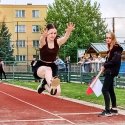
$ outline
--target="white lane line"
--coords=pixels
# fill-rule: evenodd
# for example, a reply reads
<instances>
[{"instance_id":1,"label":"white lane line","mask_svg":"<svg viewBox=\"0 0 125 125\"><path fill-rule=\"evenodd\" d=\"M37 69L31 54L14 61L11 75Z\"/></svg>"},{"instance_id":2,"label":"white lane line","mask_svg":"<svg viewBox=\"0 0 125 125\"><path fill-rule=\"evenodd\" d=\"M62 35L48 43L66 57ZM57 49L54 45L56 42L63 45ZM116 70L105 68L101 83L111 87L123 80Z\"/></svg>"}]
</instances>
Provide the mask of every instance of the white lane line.
<instances>
[{"instance_id":1,"label":"white lane line","mask_svg":"<svg viewBox=\"0 0 125 125\"><path fill-rule=\"evenodd\" d=\"M59 118L62 120L65 120L70 123L74 125L76 124L74 123L69 120L65 119L62 117L48 111L41 108L37 106L27 102L16 97L2 91L0 91L0 92L4 94L17 100L31 106L42 111L46 112Z\"/></svg>"},{"instance_id":2,"label":"white lane line","mask_svg":"<svg viewBox=\"0 0 125 125\"><path fill-rule=\"evenodd\" d=\"M58 121L62 120L62 121L66 119L37 119L35 120L1 120L0 123L7 122L5 123L10 122L32 122L30 121L35 122L48 121Z\"/></svg>"},{"instance_id":3,"label":"white lane line","mask_svg":"<svg viewBox=\"0 0 125 125\"><path fill-rule=\"evenodd\" d=\"M55 115L88 115L95 114L99 114L101 112L93 112L85 113L87 112L83 113L58 113Z\"/></svg>"}]
</instances>

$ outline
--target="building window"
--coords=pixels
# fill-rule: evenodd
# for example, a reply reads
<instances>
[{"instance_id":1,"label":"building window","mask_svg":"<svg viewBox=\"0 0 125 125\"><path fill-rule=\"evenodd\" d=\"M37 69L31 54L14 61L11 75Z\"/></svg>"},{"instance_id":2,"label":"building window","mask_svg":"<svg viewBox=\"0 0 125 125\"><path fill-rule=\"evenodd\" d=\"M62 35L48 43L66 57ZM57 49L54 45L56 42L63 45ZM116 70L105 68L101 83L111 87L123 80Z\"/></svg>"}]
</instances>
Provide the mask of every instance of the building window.
<instances>
[{"instance_id":1,"label":"building window","mask_svg":"<svg viewBox=\"0 0 125 125\"><path fill-rule=\"evenodd\" d=\"M39 10L32 10L32 17L34 18L38 18L39 16Z\"/></svg>"},{"instance_id":2,"label":"building window","mask_svg":"<svg viewBox=\"0 0 125 125\"><path fill-rule=\"evenodd\" d=\"M32 25L32 32L40 32L40 30L39 25Z\"/></svg>"},{"instance_id":3,"label":"building window","mask_svg":"<svg viewBox=\"0 0 125 125\"><path fill-rule=\"evenodd\" d=\"M38 48L39 46L39 40L33 40L33 47Z\"/></svg>"},{"instance_id":4,"label":"building window","mask_svg":"<svg viewBox=\"0 0 125 125\"><path fill-rule=\"evenodd\" d=\"M19 33L24 32L25 32L26 28L25 30L25 25L19 25L17 26L16 24L15 28L15 32L21 32Z\"/></svg>"},{"instance_id":5,"label":"building window","mask_svg":"<svg viewBox=\"0 0 125 125\"><path fill-rule=\"evenodd\" d=\"M25 40L19 40L17 41L16 42L16 46L21 48L24 47L25 47Z\"/></svg>"},{"instance_id":6,"label":"building window","mask_svg":"<svg viewBox=\"0 0 125 125\"><path fill-rule=\"evenodd\" d=\"M26 61L26 56L24 55L16 55L16 59L14 60L19 61Z\"/></svg>"},{"instance_id":7,"label":"building window","mask_svg":"<svg viewBox=\"0 0 125 125\"><path fill-rule=\"evenodd\" d=\"M25 16L25 10L16 10L16 17L19 18L24 18Z\"/></svg>"}]
</instances>

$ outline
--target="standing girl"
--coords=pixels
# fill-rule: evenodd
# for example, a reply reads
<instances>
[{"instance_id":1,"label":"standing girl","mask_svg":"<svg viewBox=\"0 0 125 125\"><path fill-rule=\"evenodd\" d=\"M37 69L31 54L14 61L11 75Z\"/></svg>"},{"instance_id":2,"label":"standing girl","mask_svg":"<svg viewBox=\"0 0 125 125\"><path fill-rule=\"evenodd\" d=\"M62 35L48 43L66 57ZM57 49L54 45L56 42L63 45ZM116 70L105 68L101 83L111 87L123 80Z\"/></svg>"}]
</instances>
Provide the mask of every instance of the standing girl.
<instances>
[{"instance_id":1,"label":"standing girl","mask_svg":"<svg viewBox=\"0 0 125 125\"><path fill-rule=\"evenodd\" d=\"M99 116L108 116L117 115L118 113L116 101L116 96L114 90L114 77L118 75L120 69L121 61L121 57L123 49L117 42L116 39L115 34L111 32L110 32L106 34L106 43L108 48L106 60L104 64L101 68L102 71L104 71L104 81L102 89L103 97L104 95L105 108ZM111 102L111 109L110 106L110 100Z\"/></svg>"}]
</instances>

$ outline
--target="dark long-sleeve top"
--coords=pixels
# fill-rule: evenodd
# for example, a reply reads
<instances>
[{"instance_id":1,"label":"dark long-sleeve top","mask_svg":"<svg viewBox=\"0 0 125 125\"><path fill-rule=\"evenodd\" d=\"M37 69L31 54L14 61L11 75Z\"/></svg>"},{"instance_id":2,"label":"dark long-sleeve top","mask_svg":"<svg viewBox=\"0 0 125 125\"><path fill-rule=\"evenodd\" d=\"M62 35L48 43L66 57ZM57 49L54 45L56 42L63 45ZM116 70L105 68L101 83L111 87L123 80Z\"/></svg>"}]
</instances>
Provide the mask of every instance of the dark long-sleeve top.
<instances>
[{"instance_id":1,"label":"dark long-sleeve top","mask_svg":"<svg viewBox=\"0 0 125 125\"><path fill-rule=\"evenodd\" d=\"M121 64L121 57L123 49L119 44L115 44L111 50L107 52L109 56L108 55L104 64L104 69L105 67L104 74L109 73L113 75L113 76L117 76L119 72Z\"/></svg>"}]
</instances>

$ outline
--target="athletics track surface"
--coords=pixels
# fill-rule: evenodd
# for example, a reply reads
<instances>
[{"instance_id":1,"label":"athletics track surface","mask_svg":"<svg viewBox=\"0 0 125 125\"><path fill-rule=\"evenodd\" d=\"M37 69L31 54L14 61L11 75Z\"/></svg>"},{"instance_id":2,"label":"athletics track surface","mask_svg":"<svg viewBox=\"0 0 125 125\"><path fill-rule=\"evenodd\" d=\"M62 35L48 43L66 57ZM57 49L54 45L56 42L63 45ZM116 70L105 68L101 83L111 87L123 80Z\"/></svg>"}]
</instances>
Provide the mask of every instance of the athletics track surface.
<instances>
[{"instance_id":1,"label":"athletics track surface","mask_svg":"<svg viewBox=\"0 0 125 125\"><path fill-rule=\"evenodd\" d=\"M62 97L59 98L51 96L47 94L39 94L35 91L22 88L7 84L1 82L0 85L0 125L125 125L125 113L117 115L119 116L105 117L98 117L98 113L102 111L102 109L94 107L95 106L88 106L84 103L82 104L68 100Z\"/></svg>"}]
</instances>

